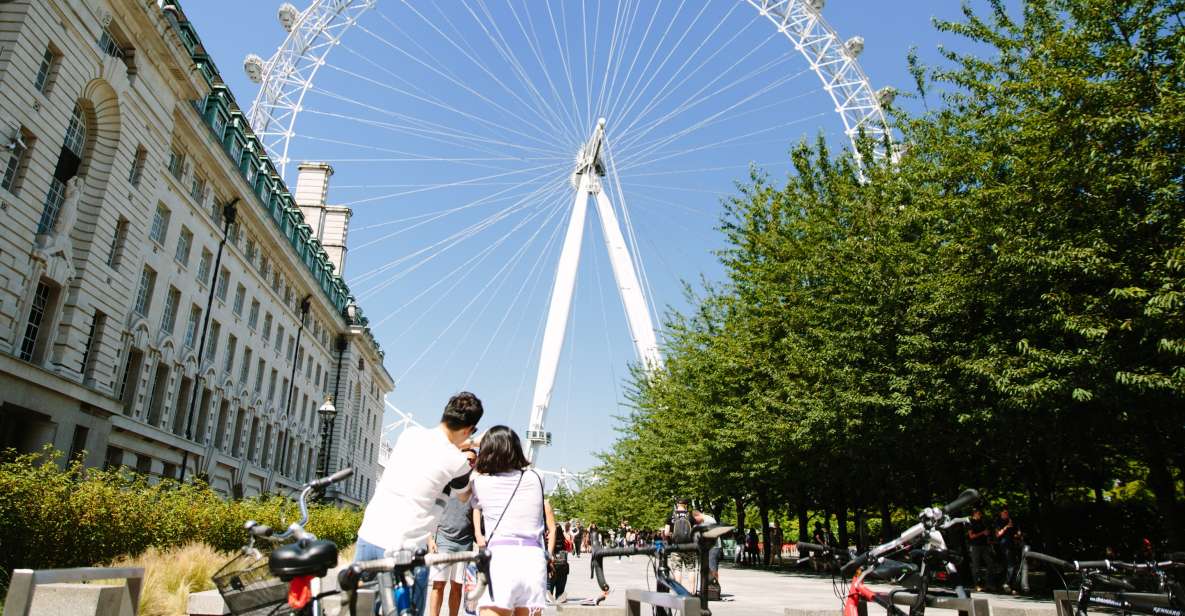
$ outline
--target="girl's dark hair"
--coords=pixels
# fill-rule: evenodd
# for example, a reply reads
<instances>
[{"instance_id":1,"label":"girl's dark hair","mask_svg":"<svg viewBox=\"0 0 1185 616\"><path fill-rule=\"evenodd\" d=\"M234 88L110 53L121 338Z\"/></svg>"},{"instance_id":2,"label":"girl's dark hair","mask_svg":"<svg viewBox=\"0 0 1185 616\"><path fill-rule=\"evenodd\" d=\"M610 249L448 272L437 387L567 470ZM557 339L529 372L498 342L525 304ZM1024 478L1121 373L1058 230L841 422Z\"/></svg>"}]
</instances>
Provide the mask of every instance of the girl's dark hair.
<instances>
[{"instance_id":1,"label":"girl's dark hair","mask_svg":"<svg viewBox=\"0 0 1185 616\"><path fill-rule=\"evenodd\" d=\"M474 469L478 472L487 475L525 469L530 464L523 452L520 439L516 432L508 426L498 425L489 429L482 437Z\"/></svg>"}]
</instances>

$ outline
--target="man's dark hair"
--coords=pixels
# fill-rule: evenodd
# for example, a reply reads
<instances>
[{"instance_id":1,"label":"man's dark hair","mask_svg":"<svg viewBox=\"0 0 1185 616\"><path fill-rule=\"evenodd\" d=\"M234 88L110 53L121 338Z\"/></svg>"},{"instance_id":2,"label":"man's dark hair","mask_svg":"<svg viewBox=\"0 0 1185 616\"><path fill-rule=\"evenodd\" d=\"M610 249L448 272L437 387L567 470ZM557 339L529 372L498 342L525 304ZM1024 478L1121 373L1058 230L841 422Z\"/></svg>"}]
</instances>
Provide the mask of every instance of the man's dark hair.
<instances>
[{"instance_id":1,"label":"man's dark hair","mask_svg":"<svg viewBox=\"0 0 1185 616\"><path fill-rule=\"evenodd\" d=\"M473 427L477 425L483 415L484 411L481 401L471 392L460 392L450 398L441 417L441 422L446 424L449 429L456 430Z\"/></svg>"},{"instance_id":2,"label":"man's dark hair","mask_svg":"<svg viewBox=\"0 0 1185 616\"><path fill-rule=\"evenodd\" d=\"M682 505L690 509L691 507L691 503L690 499L686 498L680 498L676 500L676 505Z\"/></svg>"},{"instance_id":3,"label":"man's dark hair","mask_svg":"<svg viewBox=\"0 0 1185 616\"><path fill-rule=\"evenodd\" d=\"M482 437L478 455L474 468L477 472L488 475L524 469L530 464L523 452L520 439L513 429L504 425L498 425L489 429Z\"/></svg>"}]
</instances>

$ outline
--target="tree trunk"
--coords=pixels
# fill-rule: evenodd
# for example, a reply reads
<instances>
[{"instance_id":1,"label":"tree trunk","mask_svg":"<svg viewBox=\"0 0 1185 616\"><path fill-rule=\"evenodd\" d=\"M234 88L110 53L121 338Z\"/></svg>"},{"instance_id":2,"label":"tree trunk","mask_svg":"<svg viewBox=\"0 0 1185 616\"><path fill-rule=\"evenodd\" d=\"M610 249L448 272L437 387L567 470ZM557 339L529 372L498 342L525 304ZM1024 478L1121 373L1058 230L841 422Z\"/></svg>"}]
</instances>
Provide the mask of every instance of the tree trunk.
<instances>
[{"instance_id":1,"label":"tree trunk","mask_svg":"<svg viewBox=\"0 0 1185 616\"><path fill-rule=\"evenodd\" d=\"M762 525L763 559L764 564L768 566L771 561L770 528L769 521L769 509L766 497L763 495L759 500L759 511Z\"/></svg>"},{"instance_id":2,"label":"tree trunk","mask_svg":"<svg viewBox=\"0 0 1185 616\"><path fill-rule=\"evenodd\" d=\"M812 538L810 533L809 524L809 518L805 500L800 502L797 521L798 525L798 533L797 537L799 541L804 541L811 542Z\"/></svg>"},{"instance_id":3,"label":"tree trunk","mask_svg":"<svg viewBox=\"0 0 1185 616\"><path fill-rule=\"evenodd\" d=\"M838 536L839 548L844 551L850 545L848 528L847 524L848 520L848 513L846 504L841 504L836 513L838 529Z\"/></svg>"},{"instance_id":4,"label":"tree trunk","mask_svg":"<svg viewBox=\"0 0 1185 616\"><path fill-rule=\"evenodd\" d=\"M892 523L890 506L887 495L882 494L880 505L880 513L882 529L882 541L886 542L896 536Z\"/></svg>"},{"instance_id":5,"label":"tree trunk","mask_svg":"<svg viewBox=\"0 0 1185 616\"><path fill-rule=\"evenodd\" d=\"M1183 532L1178 521L1179 513L1177 509L1176 486L1169 467L1169 462L1166 454L1162 437L1158 434L1151 434L1149 438L1149 445L1146 449L1148 454L1146 459L1149 469L1148 484L1154 494L1159 512L1163 522L1164 533L1170 544L1175 545L1181 543Z\"/></svg>"},{"instance_id":6,"label":"tree trunk","mask_svg":"<svg viewBox=\"0 0 1185 616\"><path fill-rule=\"evenodd\" d=\"M745 531L745 512L744 501L739 497L734 497L734 501L736 510L736 526L739 532L742 537ZM743 542L743 538L739 540Z\"/></svg>"},{"instance_id":7,"label":"tree trunk","mask_svg":"<svg viewBox=\"0 0 1185 616\"><path fill-rule=\"evenodd\" d=\"M863 552L866 548L866 535L864 527L865 512L862 507L857 507L854 513L854 522L856 537L857 552Z\"/></svg>"}]
</instances>

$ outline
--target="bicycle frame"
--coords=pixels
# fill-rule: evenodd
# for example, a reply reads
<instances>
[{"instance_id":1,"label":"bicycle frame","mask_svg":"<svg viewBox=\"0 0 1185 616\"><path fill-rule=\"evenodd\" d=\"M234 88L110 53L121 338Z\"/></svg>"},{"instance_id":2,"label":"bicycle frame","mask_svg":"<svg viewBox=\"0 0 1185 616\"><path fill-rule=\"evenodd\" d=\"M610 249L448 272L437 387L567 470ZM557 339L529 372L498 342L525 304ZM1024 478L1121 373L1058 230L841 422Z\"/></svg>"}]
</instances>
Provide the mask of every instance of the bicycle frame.
<instances>
[{"instance_id":1,"label":"bicycle frame","mask_svg":"<svg viewBox=\"0 0 1185 616\"><path fill-rule=\"evenodd\" d=\"M1087 616L1089 605L1119 610L1126 614L1130 613L1145 614L1152 616L1185 616L1185 610L1181 607L1182 599L1170 592L1166 593L1170 602L1169 606L1157 605L1145 597L1139 596L1134 596L1129 592L1124 590L1106 591L1115 598L1100 597L1094 594L1094 576L1087 574L1084 578L1079 590L1079 594L1075 609L1075 616Z\"/></svg>"}]
</instances>

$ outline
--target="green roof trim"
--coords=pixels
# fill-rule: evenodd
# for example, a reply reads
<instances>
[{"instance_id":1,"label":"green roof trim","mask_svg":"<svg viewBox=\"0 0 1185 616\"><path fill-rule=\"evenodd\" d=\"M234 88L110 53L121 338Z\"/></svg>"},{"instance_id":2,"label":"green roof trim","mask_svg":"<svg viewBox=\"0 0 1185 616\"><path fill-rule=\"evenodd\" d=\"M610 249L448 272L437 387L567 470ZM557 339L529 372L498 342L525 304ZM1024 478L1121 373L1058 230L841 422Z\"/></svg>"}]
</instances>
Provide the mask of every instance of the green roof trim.
<instances>
[{"instance_id":1,"label":"green roof trim","mask_svg":"<svg viewBox=\"0 0 1185 616\"><path fill-rule=\"evenodd\" d=\"M172 5L177 11L161 11L175 30L210 91L204 99L193 101L193 108L221 146L255 196L256 205L264 211L303 262L327 298L349 325L362 327L368 340L374 345L381 358L384 354L367 325L368 321L356 305L353 318L346 309L354 300L348 286L335 269L319 240L313 237L311 228L305 221L290 191L280 176L262 143L251 129L246 117L223 80L213 60L207 55L194 26L184 15L178 0L165 0L164 5Z\"/></svg>"}]
</instances>

